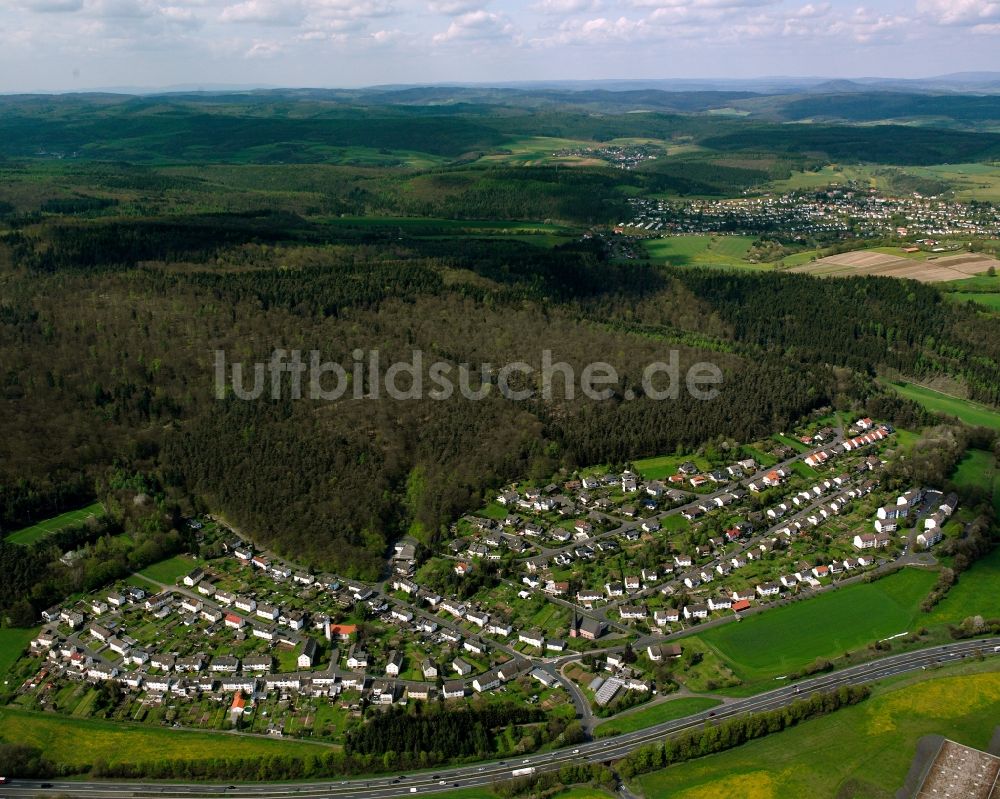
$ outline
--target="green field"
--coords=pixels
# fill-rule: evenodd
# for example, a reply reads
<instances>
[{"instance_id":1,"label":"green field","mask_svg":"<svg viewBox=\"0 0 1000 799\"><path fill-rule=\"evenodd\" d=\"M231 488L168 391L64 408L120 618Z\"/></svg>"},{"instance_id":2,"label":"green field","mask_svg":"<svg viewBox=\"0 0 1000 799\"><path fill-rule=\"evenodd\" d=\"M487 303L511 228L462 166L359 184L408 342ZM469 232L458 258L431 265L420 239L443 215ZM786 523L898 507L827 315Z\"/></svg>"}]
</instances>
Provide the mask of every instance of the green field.
<instances>
[{"instance_id":1,"label":"green field","mask_svg":"<svg viewBox=\"0 0 1000 799\"><path fill-rule=\"evenodd\" d=\"M784 180L772 181L770 187L776 191L787 191L805 189L821 188L835 184L845 184L852 181L875 186L875 180L870 167L833 164L814 171L793 172L790 178Z\"/></svg>"},{"instance_id":2,"label":"green field","mask_svg":"<svg viewBox=\"0 0 1000 799\"><path fill-rule=\"evenodd\" d=\"M960 575L957 584L953 586L943 600L925 617L929 624L943 623L957 624L970 615L981 615L987 619L1000 618L1000 570L1000 548L995 548L990 554L974 563L968 570Z\"/></svg>"},{"instance_id":3,"label":"green field","mask_svg":"<svg viewBox=\"0 0 1000 799\"><path fill-rule=\"evenodd\" d=\"M682 718L718 706L722 700L705 697L686 697L658 703L654 705L641 707L636 710L599 724L595 731L596 737L603 737L638 730L664 722Z\"/></svg>"},{"instance_id":4,"label":"green field","mask_svg":"<svg viewBox=\"0 0 1000 799\"><path fill-rule=\"evenodd\" d=\"M96 502L83 508L68 512L20 530L13 532L6 536L7 542L24 545L30 545L53 533L73 525L78 524L103 512L102 503Z\"/></svg>"},{"instance_id":5,"label":"green field","mask_svg":"<svg viewBox=\"0 0 1000 799\"><path fill-rule=\"evenodd\" d=\"M0 628L0 678L4 677L12 665L17 661L24 649L37 633L37 629L15 628Z\"/></svg>"},{"instance_id":6,"label":"green field","mask_svg":"<svg viewBox=\"0 0 1000 799\"><path fill-rule=\"evenodd\" d=\"M780 443L793 448L794 449L799 452L808 452L811 447L794 438L779 433L774 435L773 438Z\"/></svg>"},{"instance_id":7,"label":"green field","mask_svg":"<svg viewBox=\"0 0 1000 799\"><path fill-rule=\"evenodd\" d=\"M944 164L922 167L907 167L905 171L915 175L943 180L951 184L958 200L1000 201L1000 165L984 163L967 163L963 164Z\"/></svg>"},{"instance_id":8,"label":"green field","mask_svg":"<svg viewBox=\"0 0 1000 799\"><path fill-rule=\"evenodd\" d=\"M754 238L745 236L682 235L663 238L643 239L643 244L653 261L663 261L675 266L694 265L712 265L768 268L765 266L751 264L745 259Z\"/></svg>"},{"instance_id":9,"label":"green field","mask_svg":"<svg viewBox=\"0 0 1000 799\"><path fill-rule=\"evenodd\" d=\"M913 400L932 412L939 412L956 417L967 424L988 427L1000 430L1000 412L975 402L951 396L911 383L887 382L888 385L904 397Z\"/></svg>"},{"instance_id":10,"label":"green field","mask_svg":"<svg viewBox=\"0 0 1000 799\"><path fill-rule=\"evenodd\" d=\"M439 793L427 794L421 794L422 799L497 799L497 794L487 787L473 787L471 788L461 788ZM613 795L601 789L588 786L578 786L559 791L553 794L546 794L552 799L608 799Z\"/></svg>"},{"instance_id":11,"label":"green field","mask_svg":"<svg viewBox=\"0 0 1000 799\"><path fill-rule=\"evenodd\" d=\"M984 450L971 449L967 451L957 466L950 479L960 486L965 486L979 489L983 491L992 493L994 509L1000 516L1000 472L992 453Z\"/></svg>"},{"instance_id":12,"label":"green field","mask_svg":"<svg viewBox=\"0 0 1000 799\"><path fill-rule=\"evenodd\" d=\"M990 309L990 310L1000 312L1000 293L974 292L953 292L945 295L948 299L959 302L972 302Z\"/></svg>"},{"instance_id":13,"label":"green field","mask_svg":"<svg viewBox=\"0 0 1000 799\"><path fill-rule=\"evenodd\" d=\"M711 467L708 461L703 458L684 455L667 455L638 460L633 462L634 469L646 480L660 480L678 473L678 467L686 461L690 461L696 464L701 471L709 471Z\"/></svg>"},{"instance_id":14,"label":"green field","mask_svg":"<svg viewBox=\"0 0 1000 799\"><path fill-rule=\"evenodd\" d=\"M220 757L248 758L316 752L320 744L289 741L224 733L210 733L158 728L146 725L64 717L0 707L0 739L39 747L53 762L75 766L91 766L97 759L111 763L214 758Z\"/></svg>"},{"instance_id":15,"label":"green field","mask_svg":"<svg viewBox=\"0 0 1000 799\"><path fill-rule=\"evenodd\" d=\"M807 479L813 479L817 477L819 473L816 469L801 461L795 461L790 467L793 472Z\"/></svg>"},{"instance_id":16,"label":"green field","mask_svg":"<svg viewBox=\"0 0 1000 799\"><path fill-rule=\"evenodd\" d=\"M986 749L1000 713L1000 672L989 672L946 676L922 674L917 684L913 678L876 689L876 695L867 701L723 753L679 764L636 779L646 797L670 797L674 799L773 799L807 796L817 799L892 799L907 775L918 739L927 734L940 734L964 744Z\"/></svg>"},{"instance_id":17,"label":"green field","mask_svg":"<svg viewBox=\"0 0 1000 799\"><path fill-rule=\"evenodd\" d=\"M177 579L187 574L199 564L196 560L186 555L178 555L172 558L152 564L139 572L141 576L158 583L173 585Z\"/></svg>"},{"instance_id":18,"label":"green field","mask_svg":"<svg viewBox=\"0 0 1000 799\"><path fill-rule=\"evenodd\" d=\"M508 510L502 505L496 502L492 502L487 505L477 513L477 515L492 519L501 521L505 519L509 514Z\"/></svg>"},{"instance_id":19,"label":"green field","mask_svg":"<svg viewBox=\"0 0 1000 799\"><path fill-rule=\"evenodd\" d=\"M737 675L749 683L769 679L803 667L819 658L832 658L881 638L911 630L920 622L919 603L936 579L936 573L909 568L872 583L859 583L748 617L742 621L713 628L697 636L718 652Z\"/></svg>"}]
</instances>

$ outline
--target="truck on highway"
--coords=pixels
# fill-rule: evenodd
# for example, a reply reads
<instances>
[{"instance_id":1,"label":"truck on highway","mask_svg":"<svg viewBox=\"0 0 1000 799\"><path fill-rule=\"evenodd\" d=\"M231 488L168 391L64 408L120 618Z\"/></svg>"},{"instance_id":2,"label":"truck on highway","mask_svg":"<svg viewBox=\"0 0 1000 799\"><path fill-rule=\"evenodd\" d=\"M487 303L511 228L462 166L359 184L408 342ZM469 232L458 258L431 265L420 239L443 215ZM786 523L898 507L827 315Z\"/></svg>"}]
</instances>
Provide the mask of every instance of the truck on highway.
<instances>
[{"instance_id":1,"label":"truck on highway","mask_svg":"<svg viewBox=\"0 0 1000 799\"><path fill-rule=\"evenodd\" d=\"M513 777L518 777L529 776L535 773L535 767L523 767L512 770Z\"/></svg>"}]
</instances>

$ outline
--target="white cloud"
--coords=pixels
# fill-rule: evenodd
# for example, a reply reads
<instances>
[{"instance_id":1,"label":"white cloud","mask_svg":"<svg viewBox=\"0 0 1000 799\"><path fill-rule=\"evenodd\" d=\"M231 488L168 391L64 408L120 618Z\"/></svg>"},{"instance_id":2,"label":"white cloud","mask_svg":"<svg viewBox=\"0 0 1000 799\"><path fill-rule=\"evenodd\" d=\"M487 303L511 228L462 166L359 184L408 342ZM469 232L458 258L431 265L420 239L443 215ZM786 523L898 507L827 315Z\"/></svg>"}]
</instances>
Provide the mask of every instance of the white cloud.
<instances>
[{"instance_id":1,"label":"white cloud","mask_svg":"<svg viewBox=\"0 0 1000 799\"><path fill-rule=\"evenodd\" d=\"M83 0L24 0L23 7L29 10L42 13L60 13L75 12L81 10L83 6Z\"/></svg>"},{"instance_id":2,"label":"white cloud","mask_svg":"<svg viewBox=\"0 0 1000 799\"><path fill-rule=\"evenodd\" d=\"M262 59L271 58L281 54L284 50L284 46L280 43L272 41L262 41L258 40L253 42L244 54L247 59Z\"/></svg>"},{"instance_id":3,"label":"white cloud","mask_svg":"<svg viewBox=\"0 0 1000 799\"><path fill-rule=\"evenodd\" d=\"M307 9L310 19L351 18L349 19L382 17L389 16L397 12L390 0L308 0Z\"/></svg>"},{"instance_id":4,"label":"white cloud","mask_svg":"<svg viewBox=\"0 0 1000 799\"><path fill-rule=\"evenodd\" d=\"M795 10L789 16L795 19L813 19L827 16L832 8L829 3L814 4L810 3Z\"/></svg>"},{"instance_id":5,"label":"white cloud","mask_svg":"<svg viewBox=\"0 0 1000 799\"><path fill-rule=\"evenodd\" d=\"M378 30L371 33L371 39L378 44L390 44L401 39L403 35L402 31L393 29L394 30Z\"/></svg>"},{"instance_id":6,"label":"white cloud","mask_svg":"<svg viewBox=\"0 0 1000 799\"><path fill-rule=\"evenodd\" d=\"M989 2L985 0L920 0L917 5L918 13L928 22L945 26L979 26L1000 21L1000 2Z\"/></svg>"},{"instance_id":7,"label":"white cloud","mask_svg":"<svg viewBox=\"0 0 1000 799\"><path fill-rule=\"evenodd\" d=\"M562 15L584 12L582 11L595 11L602 6L601 0L540 0L531 9L543 14Z\"/></svg>"},{"instance_id":8,"label":"white cloud","mask_svg":"<svg viewBox=\"0 0 1000 799\"><path fill-rule=\"evenodd\" d=\"M437 34L432 38L435 45L457 40L467 40L510 39L514 37L515 32L514 28L506 18L502 15L482 10L478 10L460 15L453 20L446 31Z\"/></svg>"},{"instance_id":9,"label":"white cloud","mask_svg":"<svg viewBox=\"0 0 1000 799\"><path fill-rule=\"evenodd\" d=\"M449 16L457 16L466 14L481 10L486 3L481 0L432 0L428 5L429 10L434 13Z\"/></svg>"},{"instance_id":10,"label":"white cloud","mask_svg":"<svg viewBox=\"0 0 1000 799\"><path fill-rule=\"evenodd\" d=\"M564 22L553 35L537 42L543 45L561 44L566 45L595 45L613 42L629 42L647 38L653 30L645 20L631 20L625 17L610 19L601 17L585 20L572 20Z\"/></svg>"},{"instance_id":11,"label":"white cloud","mask_svg":"<svg viewBox=\"0 0 1000 799\"><path fill-rule=\"evenodd\" d=\"M228 23L249 23L261 25L286 26L294 26L299 24L305 19L305 13L300 3L294 1L286 2L279 0L244 0L244 2L228 6L223 9L219 17L220 21Z\"/></svg>"},{"instance_id":12,"label":"white cloud","mask_svg":"<svg viewBox=\"0 0 1000 799\"><path fill-rule=\"evenodd\" d=\"M723 10L750 9L765 6L775 5L780 0L631 0L631 4L635 7L668 8L673 8L689 12L695 12L709 10Z\"/></svg>"}]
</instances>

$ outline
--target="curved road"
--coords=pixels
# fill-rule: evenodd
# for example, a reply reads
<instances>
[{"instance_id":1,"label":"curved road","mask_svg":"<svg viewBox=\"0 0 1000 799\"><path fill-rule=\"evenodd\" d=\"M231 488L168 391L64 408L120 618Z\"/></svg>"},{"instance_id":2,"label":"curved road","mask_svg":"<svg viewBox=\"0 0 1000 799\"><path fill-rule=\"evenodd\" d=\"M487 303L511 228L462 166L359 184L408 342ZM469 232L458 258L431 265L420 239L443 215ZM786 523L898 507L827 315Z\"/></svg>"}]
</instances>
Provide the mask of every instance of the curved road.
<instances>
[{"instance_id":1,"label":"curved road","mask_svg":"<svg viewBox=\"0 0 1000 799\"><path fill-rule=\"evenodd\" d=\"M388 776L340 781L333 779L303 783L225 785L66 781L43 783L37 780L15 780L0 789L0 796L29 797L60 793L83 799L107 799L131 797L233 797L248 799L288 799L292 797L359 797L363 799L382 799L443 791L448 788L482 786L511 777L513 769L533 767L540 773L581 759L598 762L620 758L636 748L688 730L700 728L709 717L714 720L783 707L813 692L834 689L844 685L861 685L896 675L962 659L981 652L985 655L1000 654L1000 637L959 642L895 655L775 689L749 698L736 700L718 708L615 737L581 744L577 748L488 763L441 769L434 773L424 772L411 776Z\"/></svg>"}]
</instances>

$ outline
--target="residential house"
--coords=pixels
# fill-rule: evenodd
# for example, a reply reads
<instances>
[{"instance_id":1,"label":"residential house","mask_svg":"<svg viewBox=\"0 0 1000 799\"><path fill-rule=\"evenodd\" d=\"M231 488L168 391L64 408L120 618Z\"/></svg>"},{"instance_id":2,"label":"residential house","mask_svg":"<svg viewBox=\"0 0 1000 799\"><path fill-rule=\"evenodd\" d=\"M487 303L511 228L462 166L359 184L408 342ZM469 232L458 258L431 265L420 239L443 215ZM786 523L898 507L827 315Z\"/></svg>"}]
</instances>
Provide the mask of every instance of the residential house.
<instances>
[{"instance_id":1,"label":"residential house","mask_svg":"<svg viewBox=\"0 0 1000 799\"><path fill-rule=\"evenodd\" d=\"M303 642L302 647L297 659L297 665L299 669L307 669L313 666L317 657L318 649L315 639L310 637L306 637Z\"/></svg>"},{"instance_id":2,"label":"residential house","mask_svg":"<svg viewBox=\"0 0 1000 799\"><path fill-rule=\"evenodd\" d=\"M402 670L403 660L403 654L397 650L392 650L388 655L386 667L385 671L387 676L392 677L399 677Z\"/></svg>"},{"instance_id":3,"label":"residential house","mask_svg":"<svg viewBox=\"0 0 1000 799\"><path fill-rule=\"evenodd\" d=\"M460 680L456 680L454 681L449 681L444 683L442 692L444 699L456 699L464 697L465 693L465 688L464 683Z\"/></svg>"}]
</instances>

